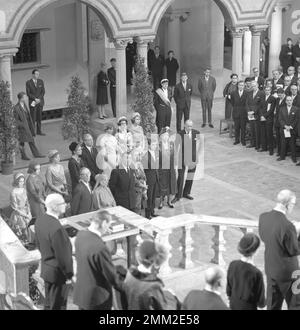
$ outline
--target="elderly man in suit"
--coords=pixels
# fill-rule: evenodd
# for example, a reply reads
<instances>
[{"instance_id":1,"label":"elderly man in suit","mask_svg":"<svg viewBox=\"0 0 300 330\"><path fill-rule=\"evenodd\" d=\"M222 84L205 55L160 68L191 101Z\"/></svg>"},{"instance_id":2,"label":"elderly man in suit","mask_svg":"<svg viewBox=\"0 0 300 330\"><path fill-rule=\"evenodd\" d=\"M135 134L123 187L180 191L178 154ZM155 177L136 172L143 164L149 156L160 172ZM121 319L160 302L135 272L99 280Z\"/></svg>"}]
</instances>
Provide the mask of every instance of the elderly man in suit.
<instances>
[{"instance_id":1,"label":"elderly man in suit","mask_svg":"<svg viewBox=\"0 0 300 330\"><path fill-rule=\"evenodd\" d=\"M136 205L135 180L134 171L132 168L132 158L131 154L124 153L126 154L121 155L120 163L118 167L111 172L111 176L109 182L109 187L115 199L117 205L125 208L134 212Z\"/></svg>"},{"instance_id":2,"label":"elderly man in suit","mask_svg":"<svg viewBox=\"0 0 300 330\"><path fill-rule=\"evenodd\" d=\"M17 97L18 97L18 103L14 107L14 115L18 131L18 137L20 148L21 156L22 160L31 160L27 156L25 150L25 142L28 143L32 153L35 158L43 158L46 156L41 155L37 148L34 140L35 134L34 125L32 121L31 116L25 102L25 98L26 94L24 92L20 92Z\"/></svg>"},{"instance_id":3,"label":"elderly man in suit","mask_svg":"<svg viewBox=\"0 0 300 330\"><path fill-rule=\"evenodd\" d=\"M66 212L66 204L62 196L58 194L51 194L46 197L45 203L47 211L46 214L38 218L35 223L35 230L37 246L41 254L41 276L45 283L45 309L58 310L66 308L68 293L68 289L67 285L72 283L71 282L73 275L72 246L67 233L60 222L58 218Z\"/></svg>"},{"instance_id":4,"label":"elderly man in suit","mask_svg":"<svg viewBox=\"0 0 300 330\"><path fill-rule=\"evenodd\" d=\"M181 127L182 118L184 115L184 122L185 122L190 118L191 98L193 91L192 85L188 82L188 77L186 73L182 73L181 76L181 81L180 83L176 85L174 92L174 98L176 105L176 120L177 132L180 132L182 130Z\"/></svg>"},{"instance_id":5,"label":"elderly man in suit","mask_svg":"<svg viewBox=\"0 0 300 330\"><path fill-rule=\"evenodd\" d=\"M263 90L264 88L265 81L263 77L260 74L260 73L259 69L255 67L252 71L253 71L253 80L257 82L259 90Z\"/></svg>"},{"instance_id":6,"label":"elderly man in suit","mask_svg":"<svg viewBox=\"0 0 300 330\"><path fill-rule=\"evenodd\" d=\"M97 166L96 161L98 153L97 149L94 146L94 142L93 137L89 134L85 134L83 137L82 153L81 157L84 167L88 168L90 170L91 174L91 182L92 189L95 185L96 181L95 182L95 177L96 175L101 173L101 171Z\"/></svg>"},{"instance_id":7,"label":"elderly man in suit","mask_svg":"<svg viewBox=\"0 0 300 330\"><path fill-rule=\"evenodd\" d=\"M191 200L195 199L191 196L191 192L194 176L196 171L196 167L199 161L198 157L199 155L199 148L200 132L194 129L193 128L193 123L190 119L185 122L185 128L177 134L176 143L176 151L178 155L178 169L177 190L177 194L172 202L173 204L180 200L182 197ZM186 180L184 183L185 174L187 172Z\"/></svg>"},{"instance_id":8,"label":"elderly man in suit","mask_svg":"<svg viewBox=\"0 0 300 330\"><path fill-rule=\"evenodd\" d=\"M155 206L156 196L158 195L159 183L159 161L158 142L157 138L153 137L147 141L149 146L148 151L144 156L142 160L144 170L146 178L146 182L148 187L147 192L147 207L145 211L145 216L150 220L158 215L155 214Z\"/></svg>"},{"instance_id":9,"label":"elderly man in suit","mask_svg":"<svg viewBox=\"0 0 300 330\"><path fill-rule=\"evenodd\" d=\"M110 61L111 65L111 69L110 67L107 72L109 81L110 83L110 90L111 104L113 115L115 118L116 116L116 60L117 59L113 58Z\"/></svg>"},{"instance_id":10,"label":"elderly man in suit","mask_svg":"<svg viewBox=\"0 0 300 330\"><path fill-rule=\"evenodd\" d=\"M32 72L32 79L28 80L26 83L26 92L29 99L29 106L32 119L35 128L35 124L36 126L36 131L37 135L41 135L43 136L45 135L41 130L42 110L43 112L44 101L45 89L43 80L38 78L40 75L39 70L35 69Z\"/></svg>"},{"instance_id":11,"label":"elderly man in suit","mask_svg":"<svg viewBox=\"0 0 300 330\"><path fill-rule=\"evenodd\" d=\"M224 274L220 267L210 267L205 272L205 282L206 282L204 290L194 290L189 293L185 299L182 306L182 310L229 310L229 309L221 297L221 293L222 283L224 280Z\"/></svg>"},{"instance_id":12,"label":"elderly man in suit","mask_svg":"<svg viewBox=\"0 0 300 330\"><path fill-rule=\"evenodd\" d=\"M251 135L251 139L249 148L256 148L256 151L260 149L261 140L260 142L260 120L259 113L261 105L261 103L263 100L264 96L263 92L259 90L257 82L253 80L251 83L252 85L252 91L248 93L247 98L246 105L246 109L248 114L248 118L250 126Z\"/></svg>"},{"instance_id":13,"label":"elderly man in suit","mask_svg":"<svg viewBox=\"0 0 300 330\"><path fill-rule=\"evenodd\" d=\"M159 86L163 77L165 63L165 59L164 58L160 53L160 48L159 46L155 46L154 51L154 55L153 55L149 57L149 66L148 68L151 73L152 77L153 85L155 91Z\"/></svg>"},{"instance_id":14,"label":"elderly man in suit","mask_svg":"<svg viewBox=\"0 0 300 330\"><path fill-rule=\"evenodd\" d=\"M297 107L300 111L300 96L298 92L298 88L296 84L292 84L290 87L291 96L293 101L293 106Z\"/></svg>"},{"instance_id":15,"label":"elderly man in suit","mask_svg":"<svg viewBox=\"0 0 300 330\"><path fill-rule=\"evenodd\" d=\"M156 124L158 132L159 133L161 132L162 128L171 126L172 110L171 102L170 101L169 96L168 83L169 83L168 79L162 79L161 82L161 88L159 88L155 91L154 96L154 105L156 112Z\"/></svg>"},{"instance_id":16,"label":"elderly man in suit","mask_svg":"<svg viewBox=\"0 0 300 330\"><path fill-rule=\"evenodd\" d=\"M81 214L88 213L93 211L92 189L90 185L90 180L91 174L90 170L84 167L80 169L80 180L74 191L71 203L71 211L73 216Z\"/></svg>"},{"instance_id":17,"label":"elderly man in suit","mask_svg":"<svg viewBox=\"0 0 300 330\"><path fill-rule=\"evenodd\" d=\"M238 90L235 91L231 93L230 101L231 101L233 108L232 116L234 121L235 129L235 140L234 145L238 145L238 144L242 143L243 146L246 146L246 138L245 140L246 135L247 113L246 108L247 94L245 90L244 89L245 85L243 81L239 81L238 84Z\"/></svg>"},{"instance_id":18,"label":"elderly man in suit","mask_svg":"<svg viewBox=\"0 0 300 330\"><path fill-rule=\"evenodd\" d=\"M290 147L292 160L296 164L296 142L297 128L299 117L299 109L293 105L293 101L291 96L286 96L286 105L280 108L279 116L279 120L281 131L281 147L280 158L276 159L279 161L285 160L286 154L286 146L288 142Z\"/></svg>"},{"instance_id":19,"label":"elderly man in suit","mask_svg":"<svg viewBox=\"0 0 300 330\"><path fill-rule=\"evenodd\" d=\"M203 121L202 128L206 127L207 116L208 114L208 119L209 127L214 128L213 124L212 123L212 110L214 95L216 88L216 82L215 78L211 76L211 70L207 68L204 73L204 74L199 80L198 84L198 88L200 95L202 107L202 111Z\"/></svg>"},{"instance_id":20,"label":"elderly man in suit","mask_svg":"<svg viewBox=\"0 0 300 330\"><path fill-rule=\"evenodd\" d=\"M293 273L300 270L297 257L300 253L299 230L298 225L291 222L287 217L292 211L296 203L296 197L294 193L288 190L282 190L277 197L277 203L275 207L272 211L260 215L259 222L259 234L265 245L265 270L267 277L267 308L270 310L280 310L285 299L289 309L300 309L299 299L300 295L293 292L293 284L295 280Z\"/></svg>"},{"instance_id":21,"label":"elderly man in suit","mask_svg":"<svg viewBox=\"0 0 300 330\"><path fill-rule=\"evenodd\" d=\"M98 212L92 217L90 227L86 230L80 231L77 236L75 242L75 249L77 265L77 271L76 282L74 290L74 303L82 310L112 310L113 298L112 287L116 288L117 290L121 290L122 284L119 280L117 274L116 269L112 261L111 255L102 238L105 234L109 233L112 220L111 216L106 210Z\"/></svg>"},{"instance_id":22,"label":"elderly man in suit","mask_svg":"<svg viewBox=\"0 0 300 330\"><path fill-rule=\"evenodd\" d=\"M275 97L271 95L272 90L271 87L267 86L264 91L264 97L261 104L260 113L260 118L261 140L261 151L269 151L271 157L274 153L274 139L273 135L274 121L274 114L276 105L276 101Z\"/></svg>"}]
</instances>

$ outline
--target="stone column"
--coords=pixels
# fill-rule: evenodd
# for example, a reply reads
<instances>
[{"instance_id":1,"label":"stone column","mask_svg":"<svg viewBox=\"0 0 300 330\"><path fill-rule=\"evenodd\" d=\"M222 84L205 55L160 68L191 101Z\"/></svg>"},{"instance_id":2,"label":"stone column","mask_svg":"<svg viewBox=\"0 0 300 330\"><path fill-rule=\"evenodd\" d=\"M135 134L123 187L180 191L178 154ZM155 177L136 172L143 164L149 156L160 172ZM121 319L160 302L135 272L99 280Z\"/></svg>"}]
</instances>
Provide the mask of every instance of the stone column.
<instances>
[{"instance_id":1,"label":"stone column","mask_svg":"<svg viewBox=\"0 0 300 330\"><path fill-rule=\"evenodd\" d=\"M260 57L261 37L261 32L265 30L268 27L266 26L251 26L250 31L251 29L252 35L252 40L251 59L251 72L254 67L260 68Z\"/></svg>"},{"instance_id":2,"label":"stone column","mask_svg":"<svg viewBox=\"0 0 300 330\"><path fill-rule=\"evenodd\" d=\"M127 95L126 72L126 48L127 44L131 39L114 39L114 43L116 51L116 114L117 118L123 115L127 115Z\"/></svg>"},{"instance_id":3,"label":"stone column","mask_svg":"<svg viewBox=\"0 0 300 330\"><path fill-rule=\"evenodd\" d=\"M279 56L281 50L282 42L282 29L283 15L282 13L284 9L288 9L288 6L284 5L276 5L272 14L271 22L270 43L269 66L269 77L273 76L272 75L272 71L275 69L280 65Z\"/></svg>"},{"instance_id":4,"label":"stone column","mask_svg":"<svg viewBox=\"0 0 300 330\"><path fill-rule=\"evenodd\" d=\"M232 32L233 41L233 45L232 64L232 72L238 74L239 78L241 78L242 72L242 41L244 30L242 29L234 29Z\"/></svg>"},{"instance_id":5,"label":"stone column","mask_svg":"<svg viewBox=\"0 0 300 330\"><path fill-rule=\"evenodd\" d=\"M249 76L251 71L251 45L252 37L251 32L250 30L246 30L244 34L243 43L243 74Z\"/></svg>"},{"instance_id":6,"label":"stone column","mask_svg":"<svg viewBox=\"0 0 300 330\"><path fill-rule=\"evenodd\" d=\"M0 50L0 80L2 80L9 83L10 91L10 95L11 99L13 98L12 93L12 87L11 68L12 56L16 54L18 51L17 47L13 49L6 49Z\"/></svg>"},{"instance_id":7,"label":"stone column","mask_svg":"<svg viewBox=\"0 0 300 330\"><path fill-rule=\"evenodd\" d=\"M137 38L137 50L139 55L143 58L144 58L144 63L147 70L148 61L147 63L148 57L148 44L149 42L153 42L155 38L155 36L151 36L147 37L145 36L141 36Z\"/></svg>"}]
</instances>

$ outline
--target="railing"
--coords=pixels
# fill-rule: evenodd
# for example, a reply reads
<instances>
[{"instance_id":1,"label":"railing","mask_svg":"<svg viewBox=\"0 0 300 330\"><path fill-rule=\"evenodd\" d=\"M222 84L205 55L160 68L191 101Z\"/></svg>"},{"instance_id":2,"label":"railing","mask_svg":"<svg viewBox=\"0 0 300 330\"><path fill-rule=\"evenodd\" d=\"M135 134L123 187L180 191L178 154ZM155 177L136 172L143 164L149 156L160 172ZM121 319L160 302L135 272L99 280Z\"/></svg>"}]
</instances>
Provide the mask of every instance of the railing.
<instances>
[{"instance_id":1,"label":"railing","mask_svg":"<svg viewBox=\"0 0 300 330\"><path fill-rule=\"evenodd\" d=\"M29 267L32 265L38 265L40 258L40 254L38 250L32 251L28 251L22 244L17 237L3 219L0 216L0 269L5 275L5 286L6 292L17 294L20 292L22 292L28 295L29 293Z\"/></svg>"}]
</instances>

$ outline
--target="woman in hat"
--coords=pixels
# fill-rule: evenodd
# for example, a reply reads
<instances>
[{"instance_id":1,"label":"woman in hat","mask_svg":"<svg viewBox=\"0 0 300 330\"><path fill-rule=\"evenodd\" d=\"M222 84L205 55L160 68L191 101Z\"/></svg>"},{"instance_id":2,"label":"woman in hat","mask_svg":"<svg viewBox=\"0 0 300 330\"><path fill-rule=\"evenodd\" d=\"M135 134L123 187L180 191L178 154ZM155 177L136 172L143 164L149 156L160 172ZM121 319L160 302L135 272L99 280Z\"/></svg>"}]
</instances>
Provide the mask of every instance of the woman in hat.
<instances>
[{"instance_id":1,"label":"woman in hat","mask_svg":"<svg viewBox=\"0 0 300 330\"><path fill-rule=\"evenodd\" d=\"M168 79L163 79L161 82L161 88L157 89L154 94L154 105L156 112L156 120L157 132L160 133L161 129L165 127L170 127L171 123L172 113L173 111L169 97L168 83Z\"/></svg>"},{"instance_id":2,"label":"woman in hat","mask_svg":"<svg viewBox=\"0 0 300 330\"><path fill-rule=\"evenodd\" d=\"M174 208L174 206L171 202L173 198L176 194L177 184L176 180L175 161L175 148L174 143L170 137L171 133L172 133L169 127L164 127L160 133L159 152L159 194L160 200L159 209L163 208L165 198L167 197L167 203L170 208Z\"/></svg>"},{"instance_id":3,"label":"woman in hat","mask_svg":"<svg viewBox=\"0 0 300 330\"><path fill-rule=\"evenodd\" d=\"M122 155L125 153L130 153L133 149L133 139L132 134L128 129L128 122L127 117L124 116L120 117L117 123L118 127L118 131L117 131L116 135L118 150L118 154Z\"/></svg>"},{"instance_id":4,"label":"woman in hat","mask_svg":"<svg viewBox=\"0 0 300 330\"><path fill-rule=\"evenodd\" d=\"M76 187L79 183L80 177L80 169L84 166L83 162L81 158L82 152L82 148L80 144L76 142L72 142L69 146L69 150L71 151L72 155L68 163L68 168L70 176L72 188L72 196L74 192L74 191Z\"/></svg>"},{"instance_id":5,"label":"woman in hat","mask_svg":"<svg viewBox=\"0 0 300 330\"><path fill-rule=\"evenodd\" d=\"M13 189L10 195L10 205L13 211L10 218L9 223L11 227L21 241L23 241L25 244L31 242L31 236L29 228L28 230L28 225L32 218L29 204L25 187L25 177L23 173L15 173L13 180Z\"/></svg>"},{"instance_id":6,"label":"woman in hat","mask_svg":"<svg viewBox=\"0 0 300 330\"><path fill-rule=\"evenodd\" d=\"M96 182L96 184L93 190L93 206L95 210L99 210L104 208L115 207L116 203L114 198L109 187L108 186L108 180L105 174L99 174L95 176Z\"/></svg>"},{"instance_id":7,"label":"woman in hat","mask_svg":"<svg viewBox=\"0 0 300 330\"><path fill-rule=\"evenodd\" d=\"M30 162L28 169L28 173L29 175L26 181L26 187L28 199L30 205L31 213L33 218L38 218L45 213L45 202L46 196L45 189L45 185L40 175L41 165L36 161L34 160Z\"/></svg>"},{"instance_id":8,"label":"woman in hat","mask_svg":"<svg viewBox=\"0 0 300 330\"><path fill-rule=\"evenodd\" d=\"M110 179L111 171L116 168L117 164L117 140L114 134L115 129L112 124L108 124L105 128L105 135L101 134L97 139L96 143L96 147L98 151L98 154L96 159L96 163L99 169L103 171L106 176L108 180Z\"/></svg>"},{"instance_id":9,"label":"woman in hat","mask_svg":"<svg viewBox=\"0 0 300 330\"><path fill-rule=\"evenodd\" d=\"M169 291L164 289L164 283L158 276L158 271L162 264L166 262L168 253L164 246L151 240L144 240L138 248L137 256L138 266L131 266L127 273L124 283L124 290L126 295L128 306L127 310L175 310L180 309L180 304L177 298Z\"/></svg>"},{"instance_id":10,"label":"woman in hat","mask_svg":"<svg viewBox=\"0 0 300 330\"><path fill-rule=\"evenodd\" d=\"M233 310L257 310L257 307L262 308L265 306L265 291L263 277L261 272L254 264L253 258L260 245L260 240L258 236L252 233L248 233L239 241L238 250L242 256L241 260L234 260L229 266L227 274L227 286L226 290L230 303L230 308Z\"/></svg>"},{"instance_id":11,"label":"woman in hat","mask_svg":"<svg viewBox=\"0 0 300 330\"><path fill-rule=\"evenodd\" d=\"M65 197L64 198L68 196L67 183L63 166L60 163L60 156L57 150L50 150L48 154L48 156L50 164L47 168L45 176L46 176L46 194L48 195L54 193L58 193Z\"/></svg>"},{"instance_id":12,"label":"woman in hat","mask_svg":"<svg viewBox=\"0 0 300 330\"><path fill-rule=\"evenodd\" d=\"M108 103L108 100L107 87L109 84L109 80L106 73L105 69L106 67L105 63L101 63L101 69L97 77L97 99L96 103L98 106L98 111L99 117L102 121L105 117L106 119L105 111L105 107Z\"/></svg>"},{"instance_id":13,"label":"woman in hat","mask_svg":"<svg viewBox=\"0 0 300 330\"><path fill-rule=\"evenodd\" d=\"M139 151L141 157L145 154L147 145L147 141L142 127L141 124L141 116L138 112L134 112L131 119L132 125L130 130L131 132L133 137L133 141L134 149Z\"/></svg>"}]
</instances>

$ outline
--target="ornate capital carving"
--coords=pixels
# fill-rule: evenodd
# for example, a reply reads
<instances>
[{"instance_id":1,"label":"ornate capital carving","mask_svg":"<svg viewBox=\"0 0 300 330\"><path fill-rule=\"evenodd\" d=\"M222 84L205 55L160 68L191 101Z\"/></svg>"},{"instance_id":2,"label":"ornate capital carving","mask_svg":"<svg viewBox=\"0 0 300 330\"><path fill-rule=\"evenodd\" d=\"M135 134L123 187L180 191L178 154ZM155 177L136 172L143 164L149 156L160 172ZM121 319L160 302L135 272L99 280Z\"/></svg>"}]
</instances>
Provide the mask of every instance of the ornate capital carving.
<instances>
[{"instance_id":1,"label":"ornate capital carving","mask_svg":"<svg viewBox=\"0 0 300 330\"><path fill-rule=\"evenodd\" d=\"M280 12L289 10L291 6L291 4L282 3L278 3L274 8L274 12Z\"/></svg>"},{"instance_id":2,"label":"ornate capital carving","mask_svg":"<svg viewBox=\"0 0 300 330\"><path fill-rule=\"evenodd\" d=\"M173 10L165 15L169 22L171 22L177 19L183 22L187 20L190 14L190 10L186 9L179 9L177 10Z\"/></svg>"},{"instance_id":3,"label":"ornate capital carving","mask_svg":"<svg viewBox=\"0 0 300 330\"><path fill-rule=\"evenodd\" d=\"M250 31L251 31L253 36L260 36L262 32L266 30L269 26L270 25L263 25L257 26L254 25L250 26Z\"/></svg>"},{"instance_id":4,"label":"ornate capital carving","mask_svg":"<svg viewBox=\"0 0 300 330\"><path fill-rule=\"evenodd\" d=\"M0 49L0 58L8 57L9 59L12 55L13 56L20 50L17 48L12 48L10 49Z\"/></svg>"},{"instance_id":5,"label":"ornate capital carving","mask_svg":"<svg viewBox=\"0 0 300 330\"><path fill-rule=\"evenodd\" d=\"M148 45L149 41L150 43L153 42L155 40L155 36L153 35L149 36L139 36L135 38L135 39L139 46L144 45Z\"/></svg>"},{"instance_id":6,"label":"ornate capital carving","mask_svg":"<svg viewBox=\"0 0 300 330\"><path fill-rule=\"evenodd\" d=\"M231 28L231 30L233 38L242 38L244 34L245 31L248 30L247 27L233 27L235 28Z\"/></svg>"},{"instance_id":7,"label":"ornate capital carving","mask_svg":"<svg viewBox=\"0 0 300 330\"><path fill-rule=\"evenodd\" d=\"M134 39L129 37L127 38L116 38L112 39L112 41L114 44L116 49L125 49L128 43L129 42L133 40Z\"/></svg>"}]
</instances>

